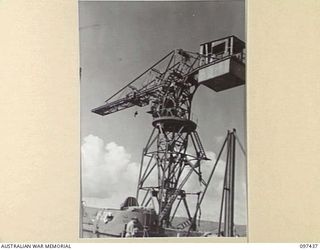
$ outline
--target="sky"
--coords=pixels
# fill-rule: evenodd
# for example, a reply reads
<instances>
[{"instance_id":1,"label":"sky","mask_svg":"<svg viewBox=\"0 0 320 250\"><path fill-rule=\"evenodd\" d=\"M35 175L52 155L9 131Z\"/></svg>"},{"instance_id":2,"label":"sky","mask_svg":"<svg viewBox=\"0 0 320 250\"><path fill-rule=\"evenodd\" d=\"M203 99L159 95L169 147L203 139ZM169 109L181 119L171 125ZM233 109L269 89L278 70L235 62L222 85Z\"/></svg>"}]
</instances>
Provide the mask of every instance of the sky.
<instances>
[{"instance_id":1,"label":"sky","mask_svg":"<svg viewBox=\"0 0 320 250\"><path fill-rule=\"evenodd\" d=\"M180 2L79 2L80 42L80 62L82 70L81 81L81 140L83 200L90 206L118 208L121 202L128 196L134 196L137 184L139 167L142 151L152 130L152 117L146 113L147 108L132 108L106 116L100 116L91 112L92 109L103 104L106 99L173 49L181 48L190 51L199 52L199 44L230 35L234 35L245 41L245 6L244 1ZM240 140L245 146L245 85L217 93L204 86L200 86L195 95L191 112L197 117L199 134L203 145L211 160L204 163L202 169L208 174L221 147L228 129L236 129ZM217 221L219 212L221 189L223 178L225 158L221 158L217 169L202 207L202 218ZM246 224L246 164L244 155L237 148L236 172L235 223ZM191 179L186 188L195 189L198 184L196 180ZM134 117L136 110L139 114Z\"/></svg>"}]
</instances>

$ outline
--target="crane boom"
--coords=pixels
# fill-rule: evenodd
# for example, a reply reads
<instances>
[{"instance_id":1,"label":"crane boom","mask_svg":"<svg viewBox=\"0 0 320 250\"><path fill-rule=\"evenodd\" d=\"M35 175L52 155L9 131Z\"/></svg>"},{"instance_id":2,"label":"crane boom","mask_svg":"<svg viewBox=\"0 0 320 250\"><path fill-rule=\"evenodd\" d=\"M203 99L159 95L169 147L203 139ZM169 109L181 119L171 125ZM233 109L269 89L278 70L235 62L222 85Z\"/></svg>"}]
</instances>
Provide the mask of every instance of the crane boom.
<instances>
[{"instance_id":1,"label":"crane boom","mask_svg":"<svg viewBox=\"0 0 320 250\"><path fill-rule=\"evenodd\" d=\"M150 101L161 102L159 98L166 94L167 90L172 87L177 83L182 83L188 74L194 70L199 64L200 55L197 53L191 53L180 49L172 51L121 89L109 98L104 105L102 105L92 110L93 112L103 116L122 110L135 106L142 107L148 105ZM196 80L192 83L195 84Z\"/></svg>"},{"instance_id":2,"label":"crane boom","mask_svg":"<svg viewBox=\"0 0 320 250\"><path fill-rule=\"evenodd\" d=\"M92 112L96 113L100 115L107 115L121 110L135 106L143 107L144 106L148 105L149 103L150 98L156 94L157 90L158 89L163 86L163 84L159 84L153 87L140 91L133 90L133 92L126 95L126 97L122 98L119 99L110 103L107 103L99 107L92 110Z\"/></svg>"}]
</instances>

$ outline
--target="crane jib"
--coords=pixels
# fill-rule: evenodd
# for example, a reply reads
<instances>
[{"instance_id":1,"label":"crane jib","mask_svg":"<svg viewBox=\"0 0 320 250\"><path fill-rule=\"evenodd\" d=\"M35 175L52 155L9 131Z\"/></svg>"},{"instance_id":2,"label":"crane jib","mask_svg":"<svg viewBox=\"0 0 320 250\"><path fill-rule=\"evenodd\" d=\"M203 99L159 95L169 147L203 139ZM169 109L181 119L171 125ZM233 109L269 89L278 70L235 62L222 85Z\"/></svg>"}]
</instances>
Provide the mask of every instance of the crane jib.
<instances>
[{"instance_id":1,"label":"crane jib","mask_svg":"<svg viewBox=\"0 0 320 250\"><path fill-rule=\"evenodd\" d=\"M203 85L217 92L225 90L245 84L245 53L244 55L245 44L239 39L233 36L228 37L200 45L200 53L188 52L180 49L172 51L118 91L107 100L106 103L92 110L92 112L103 116L128 108L135 106L142 107L152 103L155 99L157 103L164 103L169 91L182 91L193 86ZM151 74L151 79L147 79L140 87L135 86L143 77L147 77ZM178 86L183 82L188 82L183 88ZM158 68L162 66L162 71ZM175 95L171 94L171 99Z\"/></svg>"}]
</instances>

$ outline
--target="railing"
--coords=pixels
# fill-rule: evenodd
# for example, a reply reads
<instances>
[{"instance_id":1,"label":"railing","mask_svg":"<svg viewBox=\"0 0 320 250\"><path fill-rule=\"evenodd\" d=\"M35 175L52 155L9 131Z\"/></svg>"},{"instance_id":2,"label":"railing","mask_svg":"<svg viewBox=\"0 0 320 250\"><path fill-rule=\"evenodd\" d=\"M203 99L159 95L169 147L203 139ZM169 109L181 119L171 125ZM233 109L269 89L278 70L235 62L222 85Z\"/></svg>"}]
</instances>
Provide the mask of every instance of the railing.
<instances>
[{"instance_id":1,"label":"railing","mask_svg":"<svg viewBox=\"0 0 320 250\"><path fill-rule=\"evenodd\" d=\"M165 108L161 109L152 111L153 118L156 119L163 117L171 117L183 119L190 120L197 124L198 123L198 119L197 115L191 112L190 111L190 116L188 117L189 112L180 108Z\"/></svg>"},{"instance_id":2,"label":"railing","mask_svg":"<svg viewBox=\"0 0 320 250\"><path fill-rule=\"evenodd\" d=\"M245 59L246 55L244 51L243 52L234 54L230 53L224 53L224 52L216 54L200 55L200 59L199 66L204 66L208 64L212 64L212 63L220 61L228 57L234 57L241 61L241 62L245 63Z\"/></svg>"}]
</instances>

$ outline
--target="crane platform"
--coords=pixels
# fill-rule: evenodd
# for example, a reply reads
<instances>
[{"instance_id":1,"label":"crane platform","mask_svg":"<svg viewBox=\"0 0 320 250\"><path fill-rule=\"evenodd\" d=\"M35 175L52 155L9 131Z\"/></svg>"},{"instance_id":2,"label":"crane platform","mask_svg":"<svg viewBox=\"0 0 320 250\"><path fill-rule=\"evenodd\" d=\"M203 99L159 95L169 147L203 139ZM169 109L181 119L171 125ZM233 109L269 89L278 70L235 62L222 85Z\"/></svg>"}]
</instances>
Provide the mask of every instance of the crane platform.
<instances>
[{"instance_id":1,"label":"crane platform","mask_svg":"<svg viewBox=\"0 0 320 250\"><path fill-rule=\"evenodd\" d=\"M199 70L198 76L198 80L199 84L202 84L215 91L218 92L225 90L245 84L245 67L244 63L239 60L235 57L228 57L205 67Z\"/></svg>"},{"instance_id":2,"label":"crane platform","mask_svg":"<svg viewBox=\"0 0 320 250\"><path fill-rule=\"evenodd\" d=\"M156 126L161 125L163 126L162 130L173 132L181 130L181 132L190 132L195 131L196 127L197 127L196 123L191 120L187 119L183 119L178 117L177 117L166 116L162 117L154 119L152 123L154 127L158 127Z\"/></svg>"}]
</instances>

